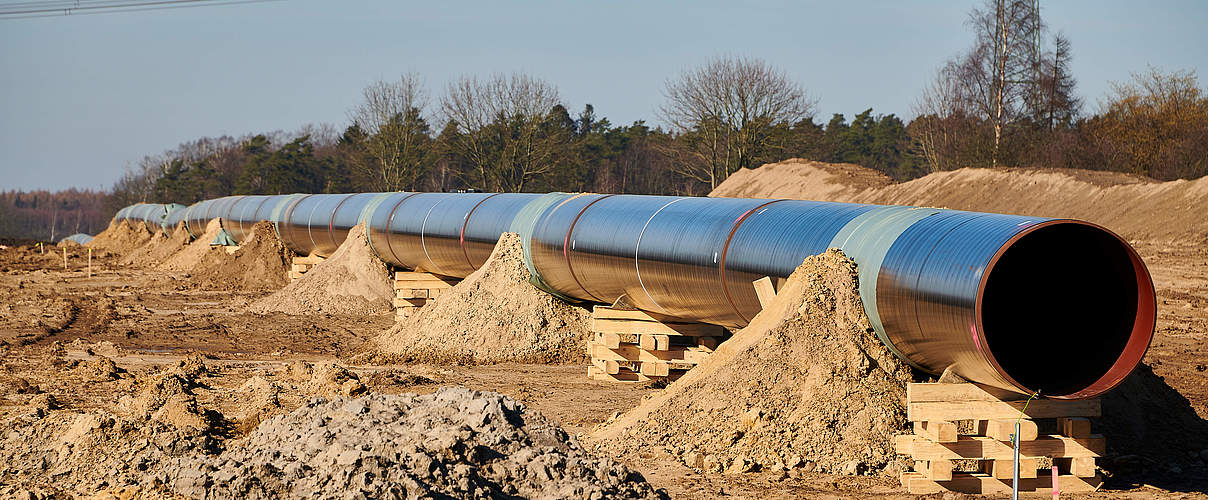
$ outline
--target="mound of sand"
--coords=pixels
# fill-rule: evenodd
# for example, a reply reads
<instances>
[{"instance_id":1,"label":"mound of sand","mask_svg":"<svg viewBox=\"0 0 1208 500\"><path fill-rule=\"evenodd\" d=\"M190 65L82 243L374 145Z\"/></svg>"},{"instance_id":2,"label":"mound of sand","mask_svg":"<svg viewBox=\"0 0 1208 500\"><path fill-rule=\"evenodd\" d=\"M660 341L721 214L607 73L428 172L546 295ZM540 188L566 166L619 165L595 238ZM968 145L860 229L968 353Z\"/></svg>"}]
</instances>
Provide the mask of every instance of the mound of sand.
<instances>
[{"instance_id":1,"label":"mound of sand","mask_svg":"<svg viewBox=\"0 0 1208 500\"><path fill-rule=\"evenodd\" d=\"M150 268L159 265L176 253L185 248L190 242L190 237L182 221L168 236L160 230L142 246L132 251L122 259L123 264Z\"/></svg>"},{"instance_id":2,"label":"mound of sand","mask_svg":"<svg viewBox=\"0 0 1208 500\"><path fill-rule=\"evenodd\" d=\"M178 272L188 272L199 264L211 250L220 251L211 248L210 244L218 235L222 229L220 219L211 219L207 225L204 234L158 264L156 268L163 271Z\"/></svg>"},{"instance_id":3,"label":"mound of sand","mask_svg":"<svg viewBox=\"0 0 1208 500\"><path fill-rule=\"evenodd\" d=\"M390 312L392 307L391 302L394 294L389 269L377 257L370 248L364 223L353 228L339 248L329 257L280 290L253 303L248 310L257 313L280 312L290 314L331 314L352 315L375 314Z\"/></svg>"},{"instance_id":4,"label":"mound of sand","mask_svg":"<svg viewBox=\"0 0 1208 500\"><path fill-rule=\"evenodd\" d=\"M741 472L803 467L829 473L853 475L875 472L896 461L891 437L905 430L905 388L911 377L909 368L896 358L874 335L859 298L856 266L837 249L808 258L794 271L771 304L700 365L634 409L593 432L589 437L611 452L626 454L661 448L681 458L687 465L705 470Z\"/></svg>"},{"instance_id":5,"label":"mound of sand","mask_svg":"<svg viewBox=\"0 0 1208 500\"><path fill-rule=\"evenodd\" d=\"M585 309L570 305L534 287L529 280L531 275L524 263L522 243L517 234L504 232L484 266L374 340L377 349L389 357L409 362L462 363L489 363L512 362L549 364L554 363L579 363L586 359L585 346L589 336L590 313Z\"/></svg>"},{"instance_id":6,"label":"mound of sand","mask_svg":"<svg viewBox=\"0 0 1208 500\"><path fill-rule=\"evenodd\" d=\"M192 455L172 460L153 477L175 492L191 498L432 498L666 498L666 494L651 487L641 475L609 459L590 456L561 428L537 414L528 412L524 405L502 395L451 387L426 395L370 395L358 398L316 398L292 413L268 419L239 444L215 456Z\"/></svg>"},{"instance_id":7,"label":"mound of sand","mask_svg":"<svg viewBox=\"0 0 1208 500\"><path fill-rule=\"evenodd\" d=\"M123 256L146 244L150 239L152 234L148 232L143 224L130 224L125 221L113 220L107 229L98 234L86 245L96 250Z\"/></svg>"},{"instance_id":8,"label":"mound of sand","mask_svg":"<svg viewBox=\"0 0 1208 500\"><path fill-rule=\"evenodd\" d=\"M276 290L285 286L289 283L288 270L292 263L292 254L279 239L271 222L261 221L254 225L250 233L233 253L229 253L223 248L215 248L207 249L200 259L189 271L192 277L208 288L239 290ZM199 240L191 245L187 251L203 240Z\"/></svg>"},{"instance_id":9,"label":"mound of sand","mask_svg":"<svg viewBox=\"0 0 1208 500\"><path fill-rule=\"evenodd\" d=\"M1076 218L1100 224L1130 239L1169 239L1208 234L1208 184L1208 178L1162 182L1128 174L1067 169L970 168L934 173L903 183L893 183L876 171L853 165L838 165L791 160L735 173L717 187L709 196L806 199L824 201L925 206L1034 216Z\"/></svg>"}]
</instances>

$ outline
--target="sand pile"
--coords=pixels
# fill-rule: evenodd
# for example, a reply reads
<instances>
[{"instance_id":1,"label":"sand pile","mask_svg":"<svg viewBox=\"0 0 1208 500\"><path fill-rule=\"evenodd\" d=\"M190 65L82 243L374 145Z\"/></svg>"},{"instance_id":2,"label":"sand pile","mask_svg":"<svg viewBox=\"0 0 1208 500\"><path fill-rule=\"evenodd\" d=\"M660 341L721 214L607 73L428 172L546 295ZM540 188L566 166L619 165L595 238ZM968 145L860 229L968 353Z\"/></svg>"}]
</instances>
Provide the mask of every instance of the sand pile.
<instances>
[{"instance_id":1,"label":"sand pile","mask_svg":"<svg viewBox=\"0 0 1208 500\"><path fill-rule=\"evenodd\" d=\"M585 361L585 346L589 335L590 313L585 309L567 304L533 286L529 280L531 276L524 263L522 243L516 233L504 233L484 266L374 340L376 348L388 356L405 361L427 362L484 363L512 362L531 363L576 363Z\"/></svg>"},{"instance_id":2,"label":"sand pile","mask_svg":"<svg viewBox=\"0 0 1208 500\"><path fill-rule=\"evenodd\" d=\"M122 259L123 264L145 267L154 267L162 263L174 254L185 248L190 242L190 237L182 221L169 235L159 231L142 246L132 251Z\"/></svg>"},{"instance_id":3,"label":"sand pile","mask_svg":"<svg viewBox=\"0 0 1208 500\"><path fill-rule=\"evenodd\" d=\"M253 303L248 310L258 313L280 312L290 314L331 314L356 315L386 313L392 310L391 301L394 295L389 269L375 255L369 245L364 223L352 229L343 243L332 255L280 290Z\"/></svg>"},{"instance_id":4,"label":"sand pile","mask_svg":"<svg viewBox=\"0 0 1208 500\"><path fill-rule=\"evenodd\" d=\"M152 236L142 223L132 224L125 221L113 220L108 228L97 235L86 245L96 250L123 256L144 245Z\"/></svg>"},{"instance_id":5,"label":"sand pile","mask_svg":"<svg viewBox=\"0 0 1208 500\"><path fill-rule=\"evenodd\" d=\"M212 248L205 251L198 262L188 270L193 278L209 288L236 290L274 290L282 288L289 283L288 272L292 262L292 254L279 239L271 222L261 221L254 225L250 233L233 253L227 253L226 248ZM203 241L204 237L191 245L185 252L192 250L194 245ZM207 246L211 239L204 241Z\"/></svg>"},{"instance_id":6,"label":"sand pile","mask_svg":"<svg viewBox=\"0 0 1208 500\"><path fill-rule=\"evenodd\" d=\"M862 203L911 205L1048 217L1065 217L1087 220L1104 226L1131 239L1165 239L1208 234L1208 218L1201 215L1208 212L1208 178L1162 182L1130 174L1069 169L969 168L934 173L904 183L893 183L876 171L857 166L791 160L736 172L717 187L709 196L803 199Z\"/></svg>"},{"instance_id":7,"label":"sand pile","mask_svg":"<svg viewBox=\"0 0 1208 500\"><path fill-rule=\"evenodd\" d=\"M181 272L188 272L198 265L212 249L210 244L218 235L222 229L220 219L213 219L208 222L204 234L158 264L157 269L164 271Z\"/></svg>"},{"instance_id":8,"label":"sand pile","mask_svg":"<svg viewBox=\"0 0 1208 500\"><path fill-rule=\"evenodd\" d=\"M653 489L639 474L611 460L590 456L558 426L526 410L524 405L502 395L446 387L430 395L371 395L359 398L317 398L292 413L267 420L239 444L216 456L193 455L172 460L154 477L175 492L193 498L422 498L435 497L468 498L666 498L665 493Z\"/></svg>"},{"instance_id":9,"label":"sand pile","mask_svg":"<svg viewBox=\"0 0 1208 500\"><path fill-rule=\"evenodd\" d=\"M793 272L772 303L700 365L634 409L593 432L590 438L611 453L631 453L661 448L681 458L689 466L711 471L741 472L799 467L830 473L851 475L873 473L896 461L891 436L905 431L905 388L911 373L874 335L859 298L856 266L836 249L821 255L810 257Z\"/></svg>"}]
</instances>

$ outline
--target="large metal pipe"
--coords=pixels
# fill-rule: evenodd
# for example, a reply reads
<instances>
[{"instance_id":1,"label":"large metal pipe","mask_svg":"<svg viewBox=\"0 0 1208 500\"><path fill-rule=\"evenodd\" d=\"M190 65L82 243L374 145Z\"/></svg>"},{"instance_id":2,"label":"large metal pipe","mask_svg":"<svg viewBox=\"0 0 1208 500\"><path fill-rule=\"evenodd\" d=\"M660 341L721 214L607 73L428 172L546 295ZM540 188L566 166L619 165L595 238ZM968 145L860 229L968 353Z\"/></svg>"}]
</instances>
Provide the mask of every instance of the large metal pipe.
<instances>
[{"instance_id":1,"label":"large metal pipe","mask_svg":"<svg viewBox=\"0 0 1208 500\"><path fill-rule=\"evenodd\" d=\"M764 276L786 278L806 257L837 247L858 263L861 298L875 333L889 349L917 369L936 374L948 368L972 381L1025 393L1072 399L1096 396L1118 384L1140 362L1151 340L1156 316L1154 287L1143 262L1132 248L1112 232L1088 222L926 208L805 201L590 194L374 193L354 195L301 195L232 197L204 201L187 208L190 233L217 216L238 241L256 220L273 220L284 243L299 254L330 255L355 223L367 220L371 247L386 263L462 278L482 265L502 232L520 232L527 262L541 288L571 300L611 303L623 295L642 310L731 327L745 326L761 310L751 282Z\"/></svg>"}]
</instances>

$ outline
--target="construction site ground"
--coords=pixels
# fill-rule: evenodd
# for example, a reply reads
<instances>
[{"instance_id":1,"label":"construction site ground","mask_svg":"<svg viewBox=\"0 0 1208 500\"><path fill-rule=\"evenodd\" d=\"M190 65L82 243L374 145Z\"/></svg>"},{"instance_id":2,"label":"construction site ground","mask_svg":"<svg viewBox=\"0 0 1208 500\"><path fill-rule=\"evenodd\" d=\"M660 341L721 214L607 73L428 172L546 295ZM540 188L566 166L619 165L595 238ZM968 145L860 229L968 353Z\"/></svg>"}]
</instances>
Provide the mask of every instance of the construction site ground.
<instances>
[{"instance_id":1,"label":"construction site ground","mask_svg":"<svg viewBox=\"0 0 1208 500\"><path fill-rule=\"evenodd\" d=\"M168 272L121 264L119 255L97 255L88 276L85 254L75 247L64 271L61 250L42 254L32 247L13 246L0 250L0 417L6 421L29 409L30 393L51 393L62 410L112 409L135 390L130 377L94 373L89 362L100 357L111 359L120 370L136 375L176 364L190 355L202 354L209 372L196 394L198 403L222 413L230 428L228 439L236 439L256 422L258 409L241 396L250 380L286 381L296 361L342 363L355 373L368 391L384 393L431 393L442 387L454 385L506 394L560 424L570 435L583 435L662 389L652 384L620 384L588 380L585 365L496 364L471 366L415 364L367 365L350 363L367 342L395 324L394 312L351 316L246 313L249 304L269 293L225 289L204 284L183 272ZM1179 240L1164 238L1132 241L1152 272L1158 291L1159 315L1155 338L1144 362L1183 396L1202 419L1208 416L1208 237ZM885 476L839 476L794 469L786 472L701 473L662 451L652 449L614 458L640 472L651 483L676 498L906 498L896 478ZM1150 484L1109 483L1096 497L1133 498L1205 496L1200 487L1157 479ZM280 392L282 412L295 408L316 392L307 389Z\"/></svg>"}]
</instances>

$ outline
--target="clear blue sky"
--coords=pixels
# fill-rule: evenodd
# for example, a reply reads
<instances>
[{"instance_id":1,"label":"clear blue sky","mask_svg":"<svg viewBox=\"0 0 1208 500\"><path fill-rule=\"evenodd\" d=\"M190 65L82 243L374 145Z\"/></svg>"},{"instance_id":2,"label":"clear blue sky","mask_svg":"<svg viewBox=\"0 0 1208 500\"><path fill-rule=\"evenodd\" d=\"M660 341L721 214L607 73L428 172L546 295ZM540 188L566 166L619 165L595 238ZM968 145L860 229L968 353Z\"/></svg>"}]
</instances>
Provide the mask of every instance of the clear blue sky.
<instances>
[{"instance_id":1,"label":"clear blue sky","mask_svg":"<svg viewBox=\"0 0 1208 500\"><path fill-rule=\"evenodd\" d=\"M867 108L908 117L912 101L939 64L971 43L963 22L974 1L752 2L551 1L547 2L418 2L351 0L288 0L271 3L144 12L0 21L0 189L109 187L125 168L143 157L198 137L293 129L309 122L346 126L346 114L367 82L414 70L423 75L435 99L446 82L460 75L523 71L554 82L573 113L589 103L615 124L654 118L664 80L717 54L758 56L787 71L817 96L822 119L837 111L849 116ZM1109 84L1153 64L1165 70L1192 69L1208 84L1208 2L1193 0L1159 2L1042 0L1042 14L1053 29L1064 31L1073 42L1075 75L1092 111Z\"/></svg>"}]
</instances>

